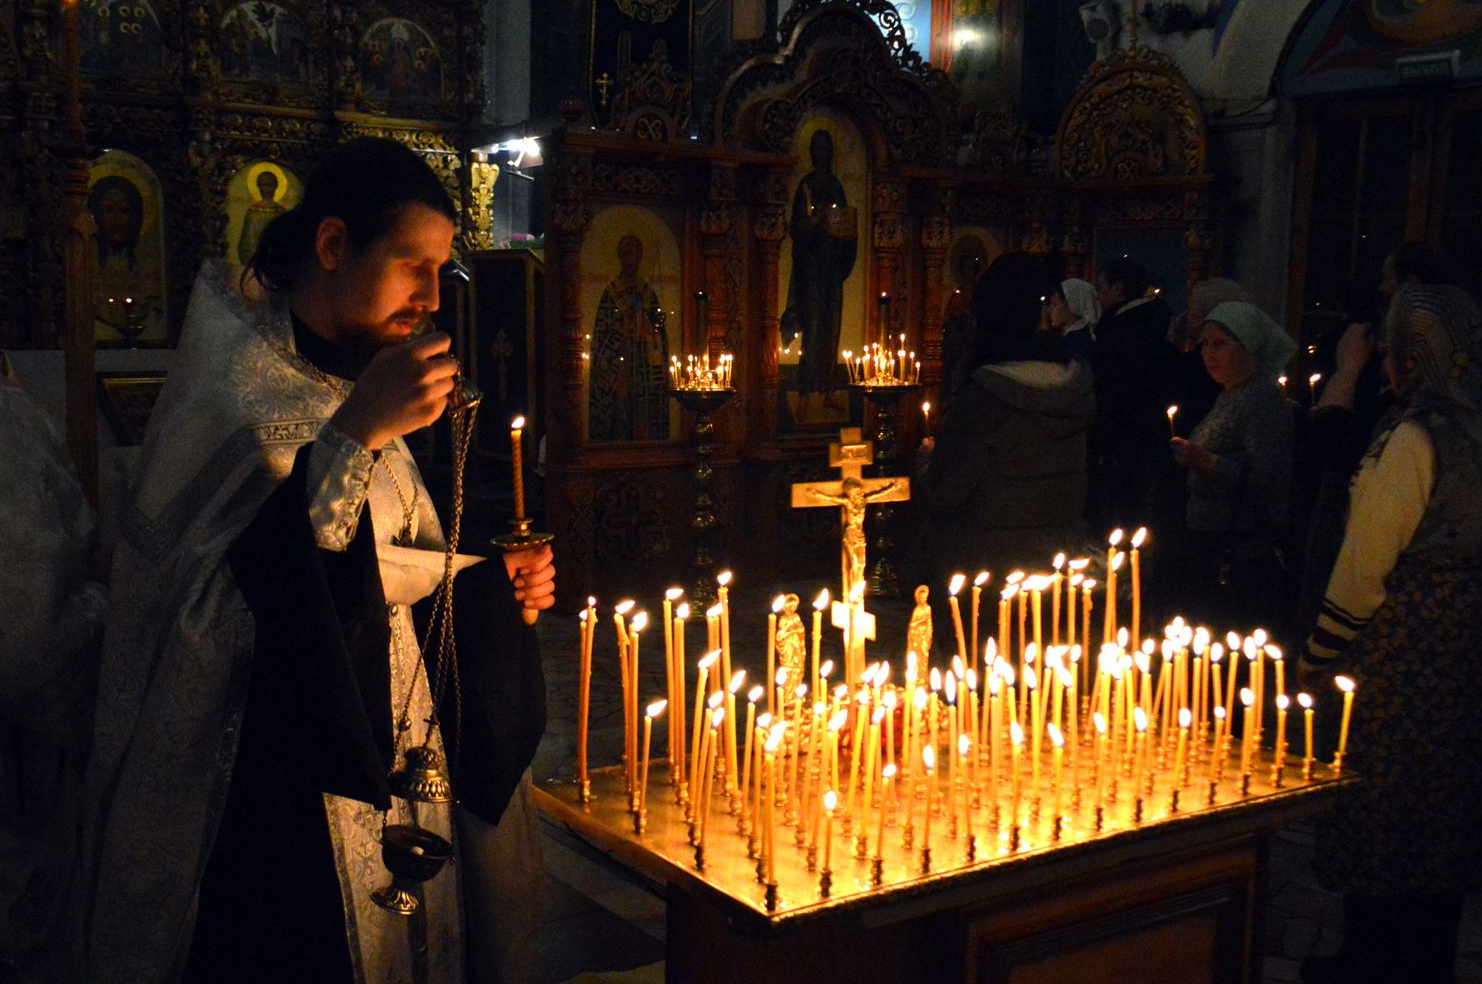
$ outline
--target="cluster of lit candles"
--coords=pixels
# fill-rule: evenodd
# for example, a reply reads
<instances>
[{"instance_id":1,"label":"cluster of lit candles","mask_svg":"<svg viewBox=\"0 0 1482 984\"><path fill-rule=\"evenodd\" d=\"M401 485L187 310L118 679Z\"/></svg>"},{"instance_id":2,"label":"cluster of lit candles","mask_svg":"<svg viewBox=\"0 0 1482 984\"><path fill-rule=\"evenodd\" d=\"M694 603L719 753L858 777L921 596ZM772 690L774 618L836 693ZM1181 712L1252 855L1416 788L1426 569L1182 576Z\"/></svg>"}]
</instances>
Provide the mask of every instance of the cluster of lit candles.
<instances>
[{"instance_id":1,"label":"cluster of lit candles","mask_svg":"<svg viewBox=\"0 0 1482 984\"><path fill-rule=\"evenodd\" d=\"M1099 640L1092 641L1094 579L1084 576L1090 561L1057 556L1046 573L1012 572L998 593L997 632L979 649L980 607L987 571L972 580L967 621L960 603L967 575L955 575L947 589L956 651L944 666L932 666L926 654L907 652L900 675L888 660L863 663L852 679L837 680L831 660L819 661L826 590L813 605L811 658L794 679L773 664L781 596L768 617L767 678L747 689L747 672L731 665L729 571L719 577L718 603L705 613L707 644L698 666L692 713L686 716L685 624L691 612L676 587L662 600L667 696L641 707L638 691L641 640L649 618L625 600L612 611L623 685L624 747L621 780L636 837L646 835L653 722L669 708L665 807L683 818L696 869L705 874L707 844L740 836L770 910L778 907L777 865L802 865L816 881L817 897L830 897L836 854L869 870L865 890L883 884L887 860L898 877L914 877L940 867L960 867L1165 819L1173 814L1234 801L1314 775L1313 702L1309 694L1288 692L1283 654L1262 630L1223 637L1175 618L1158 641L1133 642L1141 618L1140 529L1122 550L1120 529L1109 542ZM581 619L577 770L583 804L591 797L586 748L592 650L599 619L593 598ZM1354 697L1353 680L1337 677L1343 703L1338 749L1327 775L1341 773ZM1130 569L1132 609L1129 623L1119 623L1117 579L1125 561ZM1303 714L1303 755L1289 764L1287 717L1293 710ZM1262 757L1266 709L1275 706L1271 757ZM779 841L779 826L791 829L792 851Z\"/></svg>"},{"instance_id":2,"label":"cluster of lit candles","mask_svg":"<svg viewBox=\"0 0 1482 984\"><path fill-rule=\"evenodd\" d=\"M920 381L921 365L914 351L907 351L905 347L905 334L899 335L899 347L893 350L878 343L868 344L859 355L847 349L842 354L849 376L849 385L884 386L917 385Z\"/></svg>"},{"instance_id":3,"label":"cluster of lit candles","mask_svg":"<svg viewBox=\"0 0 1482 984\"><path fill-rule=\"evenodd\" d=\"M728 353L723 353L713 361L707 353L704 357L688 355L682 359L678 356L671 356L669 369L671 388L693 390L722 390L731 388L734 357Z\"/></svg>"}]
</instances>

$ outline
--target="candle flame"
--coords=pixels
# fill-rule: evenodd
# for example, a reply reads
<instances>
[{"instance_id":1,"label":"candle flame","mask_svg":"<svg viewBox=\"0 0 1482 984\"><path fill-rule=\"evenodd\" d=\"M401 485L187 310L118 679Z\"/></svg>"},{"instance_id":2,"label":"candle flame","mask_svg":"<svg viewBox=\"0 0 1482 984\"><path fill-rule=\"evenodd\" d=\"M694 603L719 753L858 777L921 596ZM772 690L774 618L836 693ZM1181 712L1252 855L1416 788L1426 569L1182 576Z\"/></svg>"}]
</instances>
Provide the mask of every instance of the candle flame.
<instances>
[{"instance_id":1,"label":"candle flame","mask_svg":"<svg viewBox=\"0 0 1482 984\"><path fill-rule=\"evenodd\" d=\"M882 698L882 704L888 710L893 710L898 702L895 690L888 690Z\"/></svg>"},{"instance_id":2,"label":"candle flame","mask_svg":"<svg viewBox=\"0 0 1482 984\"><path fill-rule=\"evenodd\" d=\"M965 674L964 680L968 690L976 692L977 688L978 679L976 672L972 669L968 669Z\"/></svg>"},{"instance_id":3,"label":"candle flame","mask_svg":"<svg viewBox=\"0 0 1482 984\"><path fill-rule=\"evenodd\" d=\"M1068 562L1067 566L1074 571L1081 571L1090 565L1090 558L1077 558Z\"/></svg>"},{"instance_id":4,"label":"candle flame","mask_svg":"<svg viewBox=\"0 0 1482 984\"><path fill-rule=\"evenodd\" d=\"M1083 575L1078 571L1071 574L1068 580L1070 586L1073 590L1080 585L1084 579Z\"/></svg>"},{"instance_id":5,"label":"candle flame","mask_svg":"<svg viewBox=\"0 0 1482 984\"><path fill-rule=\"evenodd\" d=\"M1075 674L1063 665L1056 668L1056 675L1058 680L1063 688L1069 689L1073 687L1075 682Z\"/></svg>"},{"instance_id":6,"label":"candle flame","mask_svg":"<svg viewBox=\"0 0 1482 984\"><path fill-rule=\"evenodd\" d=\"M1251 637L1257 647L1264 647L1270 638L1263 628L1257 628L1253 630Z\"/></svg>"},{"instance_id":7,"label":"candle flame","mask_svg":"<svg viewBox=\"0 0 1482 984\"><path fill-rule=\"evenodd\" d=\"M1229 630L1225 638L1227 649L1232 652L1240 651L1241 646L1241 639L1238 633Z\"/></svg>"},{"instance_id":8,"label":"candle flame","mask_svg":"<svg viewBox=\"0 0 1482 984\"><path fill-rule=\"evenodd\" d=\"M664 712L669 702L665 699L661 699L655 701L648 705L646 712L647 717L651 719L655 719Z\"/></svg>"},{"instance_id":9,"label":"candle flame","mask_svg":"<svg viewBox=\"0 0 1482 984\"><path fill-rule=\"evenodd\" d=\"M1135 664L1140 672L1145 674L1150 672L1150 658L1148 654L1139 650L1134 657ZM1166 652L1164 657L1167 658Z\"/></svg>"},{"instance_id":10,"label":"candle flame","mask_svg":"<svg viewBox=\"0 0 1482 984\"><path fill-rule=\"evenodd\" d=\"M1037 690L1038 686L1038 678L1032 666L1025 666L1023 670L1023 675L1027 688L1032 691Z\"/></svg>"},{"instance_id":11,"label":"candle flame","mask_svg":"<svg viewBox=\"0 0 1482 984\"><path fill-rule=\"evenodd\" d=\"M1225 654L1225 650L1222 644L1215 642L1209 646L1209 657L1211 662L1217 664L1221 662Z\"/></svg>"},{"instance_id":12,"label":"candle flame","mask_svg":"<svg viewBox=\"0 0 1482 984\"><path fill-rule=\"evenodd\" d=\"M848 714L847 710L841 710L829 719L828 727L830 731L838 732L847 724Z\"/></svg>"},{"instance_id":13,"label":"candle flame","mask_svg":"<svg viewBox=\"0 0 1482 984\"><path fill-rule=\"evenodd\" d=\"M949 594L955 597L963 586L966 580L965 574L961 573L957 573L952 576L949 585Z\"/></svg>"},{"instance_id":14,"label":"candle flame","mask_svg":"<svg viewBox=\"0 0 1482 984\"><path fill-rule=\"evenodd\" d=\"M767 731L772 720L773 715L769 712L763 712L756 720L755 727L765 734Z\"/></svg>"},{"instance_id":15,"label":"candle flame","mask_svg":"<svg viewBox=\"0 0 1482 984\"><path fill-rule=\"evenodd\" d=\"M1216 705L1213 711L1214 716L1218 721L1223 721L1226 716L1224 706Z\"/></svg>"},{"instance_id":16,"label":"candle flame","mask_svg":"<svg viewBox=\"0 0 1482 984\"><path fill-rule=\"evenodd\" d=\"M587 603L589 608L595 607L597 603L597 599L593 596L588 596Z\"/></svg>"},{"instance_id":17,"label":"candle flame","mask_svg":"<svg viewBox=\"0 0 1482 984\"><path fill-rule=\"evenodd\" d=\"M893 779L897 773L897 766L893 763L891 763L886 765L882 771L882 777L888 781Z\"/></svg>"},{"instance_id":18,"label":"candle flame","mask_svg":"<svg viewBox=\"0 0 1482 984\"><path fill-rule=\"evenodd\" d=\"M1290 700L1286 694L1279 694L1276 699L1276 705L1279 710L1286 711L1290 705Z\"/></svg>"},{"instance_id":19,"label":"candle flame","mask_svg":"<svg viewBox=\"0 0 1482 984\"><path fill-rule=\"evenodd\" d=\"M1025 571L1017 570L1010 573L1005 580L1005 584L1012 586L1016 585L1026 577Z\"/></svg>"},{"instance_id":20,"label":"candle flame","mask_svg":"<svg viewBox=\"0 0 1482 984\"><path fill-rule=\"evenodd\" d=\"M1119 552L1113 558L1108 568L1113 572L1115 572L1119 570L1124 560L1125 554Z\"/></svg>"},{"instance_id":21,"label":"candle flame","mask_svg":"<svg viewBox=\"0 0 1482 984\"><path fill-rule=\"evenodd\" d=\"M675 617L681 620L684 620L688 618L690 614L690 607L688 603L682 603L675 609Z\"/></svg>"},{"instance_id":22,"label":"candle flame","mask_svg":"<svg viewBox=\"0 0 1482 984\"><path fill-rule=\"evenodd\" d=\"M806 697L808 690L807 684L799 684L793 693L798 701L802 701Z\"/></svg>"},{"instance_id":23,"label":"candle flame","mask_svg":"<svg viewBox=\"0 0 1482 984\"><path fill-rule=\"evenodd\" d=\"M996 666L1001 666L1000 675L1006 685L1012 687L1016 679L1016 674L1013 665L1001 659Z\"/></svg>"},{"instance_id":24,"label":"candle flame","mask_svg":"<svg viewBox=\"0 0 1482 984\"><path fill-rule=\"evenodd\" d=\"M634 607L635 603L632 599L625 599L617 604L614 609L615 613L619 615L624 616Z\"/></svg>"},{"instance_id":25,"label":"candle flame","mask_svg":"<svg viewBox=\"0 0 1482 984\"><path fill-rule=\"evenodd\" d=\"M1039 653L1038 644L1031 642L1025 645L1023 652L1023 661L1027 664L1032 664L1037 660Z\"/></svg>"},{"instance_id":26,"label":"candle flame","mask_svg":"<svg viewBox=\"0 0 1482 984\"><path fill-rule=\"evenodd\" d=\"M775 614L781 613L786 603L786 594L779 594L774 599L771 605L771 611Z\"/></svg>"},{"instance_id":27,"label":"candle flame","mask_svg":"<svg viewBox=\"0 0 1482 984\"><path fill-rule=\"evenodd\" d=\"M711 713L711 729L719 728L725 717L725 709L722 707L718 707Z\"/></svg>"},{"instance_id":28,"label":"candle flame","mask_svg":"<svg viewBox=\"0 0 1482 984\"><path fill-rule=\"evenodd\" d=\"M955 700L956 686L956 678L952 670L948 670L945 675L944 684L944 692L949 702Z\"/></svg>"},{"instance_id":29,"label":"candle flame","mask_svg":"<svg viewBox=\"0 0 1482 984\"><path fill-rule=\"evenodd\" d=\"M716 691L710 695L707 701L707 705L711 710L721 707L724 701L724 693L720 691Z\"/></svg>"},{"instance_id":30,"label":"candle flame","mask_svg":"<svg viewBox=\"0 0 1482 984\"><path fill-rule=\"evenodd\" d=\"M829 605L830 595L828 589L824 588L819 594L813 603L813 607L820 612Z\"/></svg>"},{"instance_id":31,"label":"candle flame","mask_svg":"<svg viewBox=\"0 0 1482 984\"><path fill-rule=\"evenodd\" d=\"M819 668L819 675L826 680L826 679L831 673L834 667L834 664L832 660L825 660Z\"/></svg>"},{"instance_id":32,"label":"candle flame","mask_svg":"<svg viewBox=\"0 0 1482 984\"><path fill-rule=\"evenodd\" d=\"M1283 650L1274 644L1268 644L1263 647L1265 651L1273 660L1278 661L1282 660L1283 656Z\"/></svg>"},{"instance_id":33,"label":"candle flame","mask_svg":"<svg viewBox=\"0 0 1482 984\"><path fill-rule=\"evenodd\" d=\"M960 656L954 655L951 662L952 669L958 679L962 678L964 674L964 665Z\"/></svg>"},{"instance_id":34,"label":"candle flame","mask_svg":"<svg viewBox=\"0 0 1482 984\"><path fill-rule=\"evenodd\" d=\"M588 619L588 610L582 610L579 614L579 622L586 623Z\"/></svg>"},{"instance_id":35,"label":"candle flame","mask_svg":"<svg viewBox=\"0 0 1482 984\"><path fill-rule=\"evenodd\" d=\"M641 611L633 617L630 623L631 631L635 633L641 633L646 627L648 619L647 613Z\"/></svg>"},{"instance_id":36,"label":"candle flame","mask_svg":"<svg viewBox=\"0 0 1482 984\"><path fill-rule=\"evenodd\" d=\"M984 648L984 659L985 665L991 665L995 663L997 659L997 651L996 640L990 636Z\"/></svg>"},{"instance_id":37,"label":"candle flame","mask_svg":"<svg viewBox=\"0 0 1482 984\"><path fill-rule=\"evenodd\" d=\"M1001 590L1001 599L1006 602L1011 600L1018 592L1018 585L1015 583L1011 583Z\"/></svg>"},{"instance_id":38,"label":"candle flame","mask_svg":"<svg viewBox=\"0 0 1482 984\"><path fill-rule=\"evenodd\" d=\"M764 695L765 691L763 686L759 684L754 686L748 691L747 698L749 702L754 704Z\"/></svg>"},{"instance_id":39,"label":"candle flame","mask_svg":"<svg viewBox=\"0 0 1482 984\"><path fill-rule=\"evenodd\" d=\"M926 708L928 701L927 692L923 689L917 689L914 694L913 701L916 710L920 711Z\"/></svg>"},{"instance_id":40,"label":"candle flame","mask_svg":"<svg viewBox=\"0 0 1482 984\"><path fill-rule=\"evenodd\" d=\"M922 759L925 770L929 773L933 772L935 767L935 751L929 743L922 748Z\"/></svg>"},{"instance_id":41,"label":"candle flame","mask_svg":"<svg viewBox=\"0 0 1482 984\"><path fill-rule=\"evenodd\" d=\"M1099 733L1105 735L1107 728L1107 722L1105 717L1100 711L1093 713L1093 723L1095 730Z\"/></svg>"},{"instance_id":42,"label":"candle flame","mask_svg":"<svg viewBox=\"0 0 1482 984\"><path fill-rule=\"evenodd\" d=\"M1334 678L1334 682L1337 687L1346 694L1352 693L1356 688L1355 682L1348 676L1339 675Z\"/></svg>"},{"instance_id":43,"label":"candle flame","mask_svg":"<svg viewBox=\"0 0 1482 984\"><path fill-rule=\"evenodd\" d=\"M928 401L923 401L922 406L922 411L924 416L929 414L931 407L931 403Z\"/></svg>"},{"instance_id":44,"label":"candle flame","mask_svg":"<svg viewBox=\"0 0 1482 984\"><path fill-rule=\"evenodd\" d=\"M1024 730L1017 720L1011 722L1010 731L1011 742L1016 746L1020 746L1024 743L1025 737Z\"/></svg>"},{"instance_id":45,"label":"candle flame","mask_svg":"<svg viewBox=\"0 0 1482 984\"><path fill-rule=\"evenodd\" d=\"M522 415L515 417L511 422L511 431L520 431L526 426L526 418Z\"/></svg>"},{"instance_id":46,"label":"candle flame","mask_svg":"<svg viewBox=\"0 0 1482 984\"><path fill-rule=\"evenodd\" d=\"M738 693L740 689L744 684L747 672L743 669L735 672L727 688L731 694Z\"/></svg>"},{"instance_id":47,"label":"candle flame","mask_svg":"<svg viewBox=\"0 0 1482 984\"><path fill-rule=\"evenodd\" d=\"M1138 549L1146 539L1148 532L1146 527L1139 527L1132 537L1131 545L1134 550Z\"/></svg>"},{"instance_id":48,"label":"candle flame","mask_svg":"<svg viewBox=\"0 0 1482 984\"><path fill-rule=\"evenodd\" d=\"M1064 746L1064 738L1060 730L1053 722L1047 725L1047 733L1055 747L1059 748Z\"/></svg>"},{"instance_id":49,"label":"candle flame","mask_svg":"<svg viewBox=\"0 0 1482 984\"><path fill-rule=\"evenodd\" d=\"M1189 728L1192 722L1192 714L1190 709L1186 707L1180 710L1178 718L1178 724L1180 728L1185 729Z\"/></svg>"},{"instance_id":50,"label":"candle flame","mask_svg":"<svg viewBox=\"0 0 1482 984\"><path fill-rule=\"evenodd\" d=\"M937 667L931 667L929 674L929 685L932 690L940 690L942 683L941 672Z\"/></svg>"},{"instance_id":51,"label":"candle flame","mask_svg":"<svg viewBox=\"0 0 1482 984\"><path fill-rule=\"evenodd\" d=\"M1117 546L1120 543L1124 536L1124 531L1120 528L1116 528L1111 533L1109 537L1109 545L1113 547Z\"/></svg>"},{"instance_id":52,"label":"candle flame","mask_svg":"<svg viewBox=\"0 0 1482 984\"><path fill-rule=\"evenodd\" d=\"M1081 586L1084 593L1088 593L1094 589L1097 585L1097 580L1093 578L1085 578L1082 582Z\"/></svg>"},{"instance_id":53,"label":"candle flame","mask_svg":"<svg viewBox=\"0 0 1482 984\"><path fill-rule=\"evenodd\" d=\"M1313 705L1313 700L1311 696L1304 692L1299 692L1296 699L1299 705L1305 710L1310 709Z\"/></svg>"},{"instance_id":54,"label":"candle flame","mask_svg":"<svg viewBox=\"0 0 1482 984\"><path fill-rule=\"evenodd\" d=\"M665 598L671 602L679 599L684 593L684 589L680 587L671 587L665 591Z\"/></svg>"},{"instance_id":55,"label":"candle flame","mask_svg":"<svg viewBox=\"0 0 1482 984\"><path fill-rule=\"evenodd\" d=\"M1240 699L1243 705L1248 708L1254 703L1254 692L1248 687L1242 687L1239 693Z\"/></svg>"},{"instance_id":56,"label":"candle flame","mask_svg":"<svg viewBox=\"0 0 1482 984\"><path fill-rule=\"evenodd\" d=\"M732 572L728 570L719 573L716 579L719 586L724 587L728 586L732 579Z\"/></svg>"},{"instance_id":57,"label":"candle flame","mask_svg":"<svg viewBox=\"0 0 1482 984\"><path fill-rule=\"evenodd\" d=\"M973 582L974 587L978 587L980 588L990 580L991 576L990 572L986 570L982 570L976 575Z\"/></svg>"},{"instance_id":58,"label":"candle flame","mask_svg":"<svg viewBox=\"0 0 1482 984\"><path fill-rule=\"evenodd\" d=\"M1129 640L1129 636L1126 627L1122 627L1117 630L1116 643L1119 648L1125 649Z\"/></svg>"},{"instance_id":59,"label":"candle flame","mask_svg":"<svg viewBox=\"0 0 1482 984\"><path fill-rule=\"evenodd\" d=\"M786 667L782 667L777 669L774 680L779 689L785 687L788 675Z\"/></svg>"},{"instance_id":60,"label":"candle flame","mask_svg":"<svg viewBox=\"0 0 1482 984\"><path fill-rule=\"evenodd\" d=\"M1133 717L1136 730L1140 733L1146 732L1148 721L1147 716L1143 708L1138 707L1134 709ZM1188 710L1184 709L1185 713Z\"/></svg>"},{"instance_id":61,"label":"candle flame","mask_svg":"<svg viewBox=\"0 0 1482 984\"><path fill-rule=\"evenodd\" d=\"M1166 413L1170 421L1178 414L1180 408L1176 405L1171 405L1167 408Z\"/></svg>"},{"instance_id":62,"label":"candle flame","mask_svg":"<svg viewBox=\"0 0 1482 984\"><path fill-rule=\"evenodd\" d=\"M698 667L703 670L708 670L720 657L721 651L717 649L710 652L698 661Z\"/></svg>"},{"instance_id":63,"label":"candle flame","mask_svg":"<svg viewBox=\"0 0 1482 984\"><path fill-rule=\"evenodd\" d=\"M872 725L878 725L884 720L885 708L882 706L876 708L872 714L871 721Z\"/></svg>"},{"instance_id":64,"label":"candle flame","mask_svg":"<svg viewBox=\"0 0 1482 984\"><path fill-rule=\"evenodd\" d=\"M724 610L722 606L718 603L706 610L705 614L706 618L719 618Z\"/></svg>"},{"instance_id":65,"label":"candle flame","mask_svg":"<svg viewBox=\"0 0 1482 984\"><path fill-rule=\"evenodd\" d=\"M969 756L970 752L971 739L967 733L961 733L958 739L958 754L965 759Z\"/></svg>"},{"instance_id":66,"label":"candle flame","mask_svg":"<svg viewBox=\"0 0 1482 984\"><path fill-rule=\"evenodd\" d=\"M837 808L838 798L834 790L830 789L824 794L823 803L825 809L828 814L832 815Z\"/></svg>"}]
</instances>

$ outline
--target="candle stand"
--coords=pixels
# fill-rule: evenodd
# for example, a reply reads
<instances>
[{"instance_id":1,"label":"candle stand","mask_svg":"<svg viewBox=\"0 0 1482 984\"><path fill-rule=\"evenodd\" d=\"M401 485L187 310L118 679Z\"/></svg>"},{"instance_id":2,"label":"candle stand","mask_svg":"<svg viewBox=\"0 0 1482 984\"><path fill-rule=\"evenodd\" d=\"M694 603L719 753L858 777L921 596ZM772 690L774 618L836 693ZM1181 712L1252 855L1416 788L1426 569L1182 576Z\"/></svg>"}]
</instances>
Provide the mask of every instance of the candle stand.
<instances>
[{"instance_id":1,"label":"candle stand","mask_svg":"<svg viewBox=\"0 0 1482 984\"><path fill-rule=\"evenodd\" d=\"M687 596L695 606L708 606L716 600L716 564L713 558L714 539L717 524L711 487L713 475L711 460L714 451L712 415L729 401L735 392L731 387L702 387L673 387L670 391L672 397L685 409L695 414L694 436L695 454L694 478L695 486L695 501L690 523L694 536L694 550L692 564L693 580Z\"/></svg>"},{"instance_id":2,"label":"candle stand","mask_svg":"<svg viewBox=\"0 0 1482 984\"><path fill-rule=\"evenodd\" d=\"M876 424L873 436L875 473L878 478L892 474L900 453L897 443L897 418L898 406L904 397L920 389L919 384L903 382L864 382L851 384L849 388L860 393L875 408ZM871 506L875 520L873 524L874 539L871 545L872 562L866 572L870 594L877 596L896 597L901 596L899 576L893 561L894 542L891 530L895 509L890 503Z\"/></svg>"}]
</instances>

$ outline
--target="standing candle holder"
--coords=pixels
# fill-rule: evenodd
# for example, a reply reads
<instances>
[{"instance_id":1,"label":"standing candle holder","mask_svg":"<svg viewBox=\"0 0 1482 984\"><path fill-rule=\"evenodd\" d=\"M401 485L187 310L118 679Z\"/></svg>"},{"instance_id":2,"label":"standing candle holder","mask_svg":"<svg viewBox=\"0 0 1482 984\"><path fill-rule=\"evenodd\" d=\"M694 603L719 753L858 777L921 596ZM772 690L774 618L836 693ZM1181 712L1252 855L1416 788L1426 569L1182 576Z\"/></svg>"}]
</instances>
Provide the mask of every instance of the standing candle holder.
<instances>
[{"instance_id":1,"label":"standing candle holder","mask_svg":"<svg viewBox=\"0 0 1482 984\"><path fill-rule=\"evenodd\" d=\"M694 439L695 461L694 469L695 497L690 523L694 536L694 552L692 560L693 579L688 594L693 603L700 606L712 604L717 597L715 576L717 565L713 557L714 540L717 523L711 489L713 474L711 459L714 451L712 415L727 403L735 393L728 385L697 384L692 380L671 387L671 396L685 409L695 414Z\"/></svg>"},{"instance_id":2,"label":"standing candle holder","mask_svg":"<svg viewBox=\"0 0 1482 984\"><path fill-rule=\"evenodd\" d=\"M891 475L900 452L897 446L897 421L898 407L904 397L920 389L919 383L899 379L895 381L873 380L849 384L851 389L862 394L875 408L876 427L873 435L875 476L880 477ZM866 575L870 593L876 596L899 597L901 593L899 576L893 561L894 543L891 531L895 507L887 503L870 506L874 513L875 521L872 525L874 536L870 549L873 558Z\"/></svg>"}]
</instances>

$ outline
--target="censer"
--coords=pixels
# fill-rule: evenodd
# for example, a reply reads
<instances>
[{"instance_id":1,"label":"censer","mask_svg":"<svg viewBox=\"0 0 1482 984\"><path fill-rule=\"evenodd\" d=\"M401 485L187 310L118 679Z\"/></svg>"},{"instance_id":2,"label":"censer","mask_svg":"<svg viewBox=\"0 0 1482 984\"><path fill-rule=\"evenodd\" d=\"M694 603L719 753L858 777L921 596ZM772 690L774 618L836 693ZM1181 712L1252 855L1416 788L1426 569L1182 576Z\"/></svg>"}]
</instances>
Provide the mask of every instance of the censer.
<instances>
[{"instance_id":1,"label":"censer","mask_svg":"<svg viewBox=\"0 0 1482 984\"><path fill-rule=\"evenodd\" d=\"M437 710L450 679L456 680L457 668L452 609L453 580L463 507L463 478L474 413L482 398L481 390L459 375L455 379L448 410L453 452L451 519L447 535L443 576L434 594L433 608L426 637L422 641L422 652L436 639L435 676L428 681L432 706L424 742L406 749L401 766L388 777L392 794L411 803L445 804L452 801L451 781L445 758L432 742L438 720ZM421 907L414 886L435 877L452 855L452 846L447 839L414 823L384 825L382 831L382 860L393 877L390 884L372 892L373 901L384 910L409 917ZM399 721L408 722L416 679L414 674ZM411 725L404 723L397 731L404 734Z\"/></svg>"}]
</instances>

